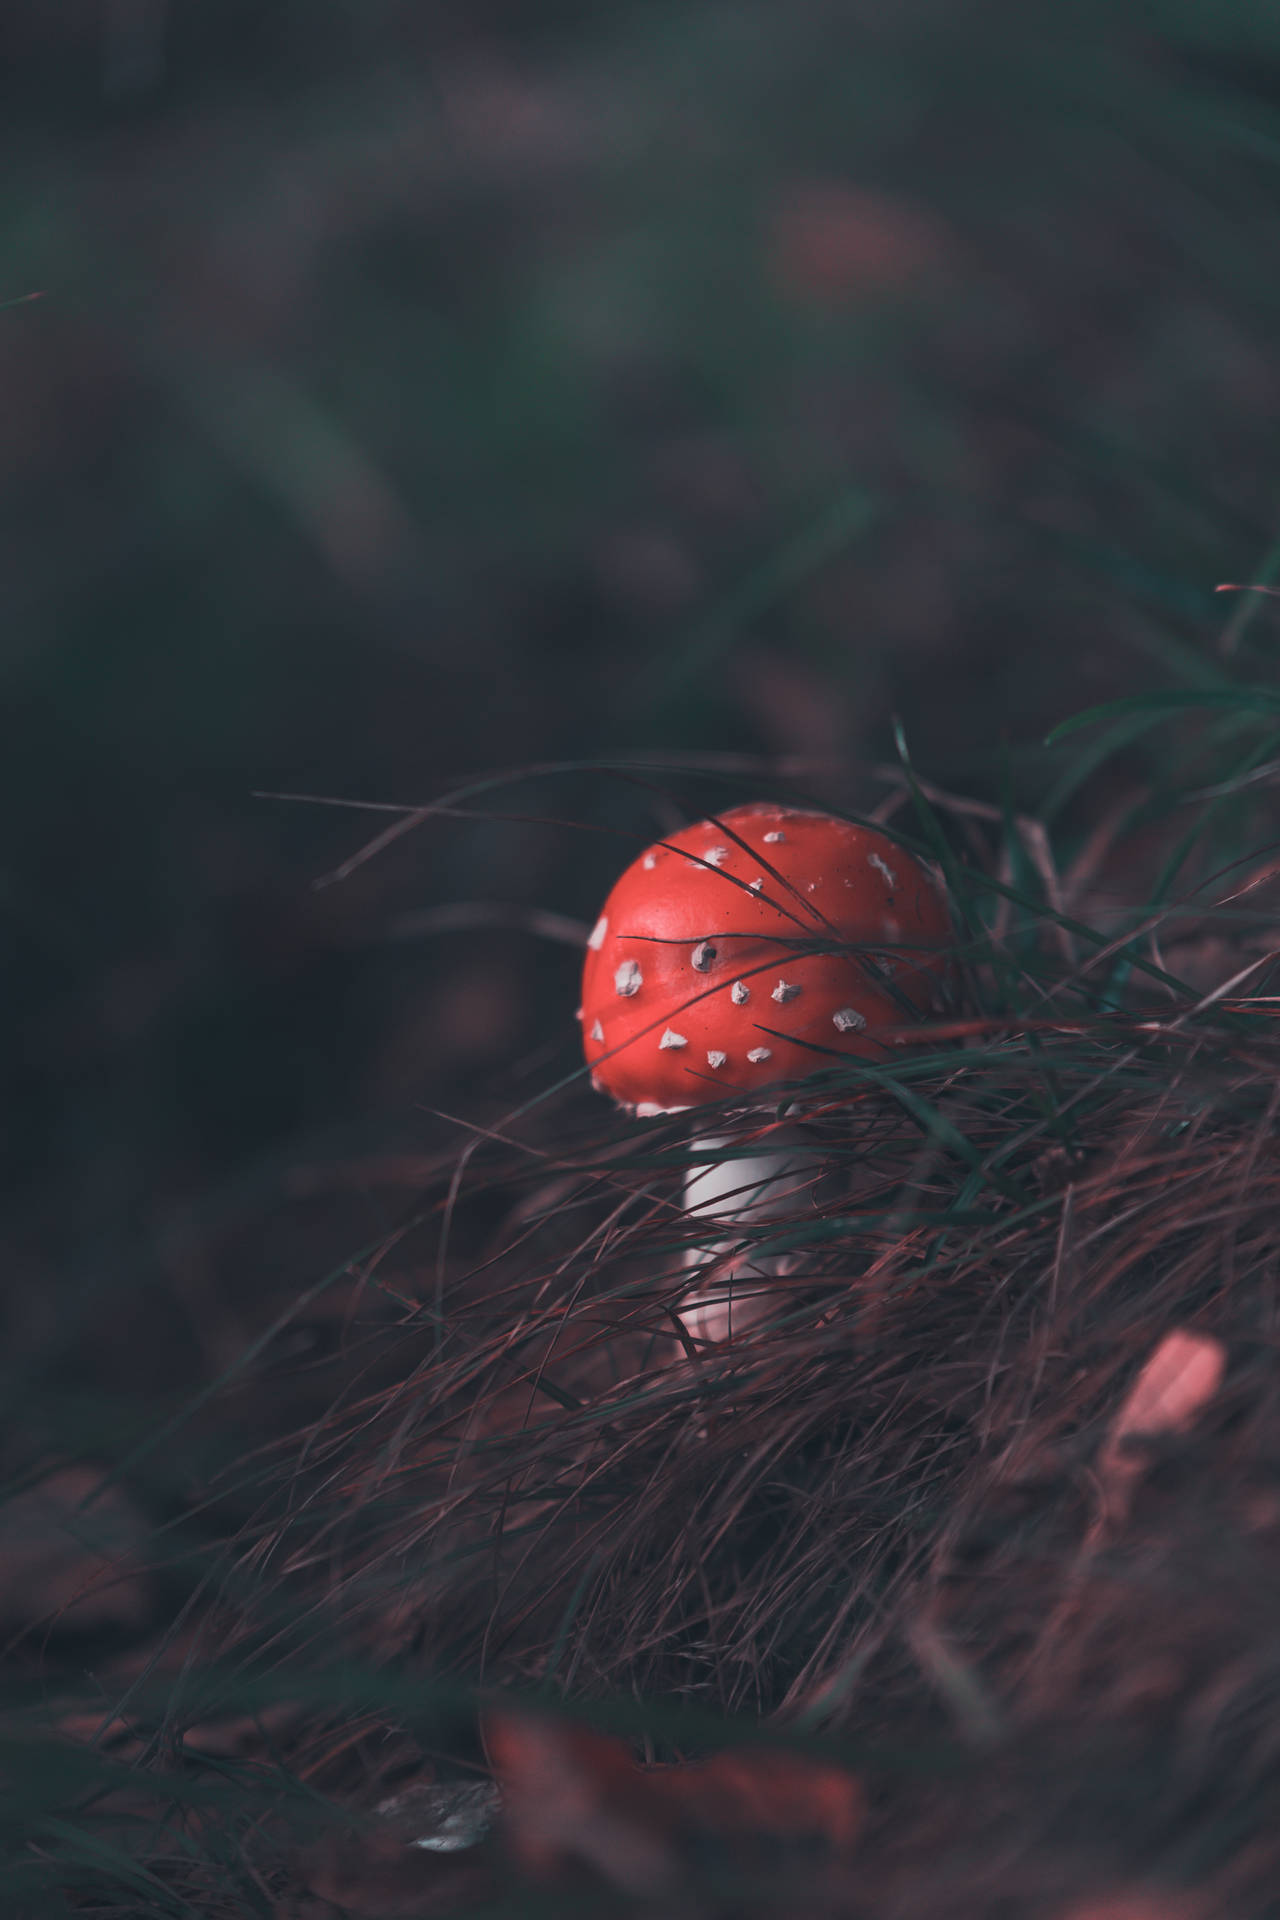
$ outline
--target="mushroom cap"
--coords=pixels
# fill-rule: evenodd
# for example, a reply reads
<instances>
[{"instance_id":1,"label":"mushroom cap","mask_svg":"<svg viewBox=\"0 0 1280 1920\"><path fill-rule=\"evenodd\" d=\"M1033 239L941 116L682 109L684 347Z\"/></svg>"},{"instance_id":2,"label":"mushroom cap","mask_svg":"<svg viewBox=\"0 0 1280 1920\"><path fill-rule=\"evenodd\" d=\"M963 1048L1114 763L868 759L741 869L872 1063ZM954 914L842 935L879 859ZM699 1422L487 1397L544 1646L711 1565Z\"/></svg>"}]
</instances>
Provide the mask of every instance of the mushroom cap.
<instances>
[{"instance_id":1,"label":"mushroom cap","mask_svg":"<svg viewBox=\"0 0 1280 1920\"><path fill-rule=\"evenodd\" d=\"M738 1095L752 1106L768 1084L802 1077L838 1057L886 1059L894 1042L884 1034L945 1003L951 923L941 890L925 867L884 834L822 813L772 805L748 805L690 826L651 847L627 868L610 892L588 944L582 989L582 1033L594 1087L643 1114L677 1111Z\"/></svg>"}]
</instances>

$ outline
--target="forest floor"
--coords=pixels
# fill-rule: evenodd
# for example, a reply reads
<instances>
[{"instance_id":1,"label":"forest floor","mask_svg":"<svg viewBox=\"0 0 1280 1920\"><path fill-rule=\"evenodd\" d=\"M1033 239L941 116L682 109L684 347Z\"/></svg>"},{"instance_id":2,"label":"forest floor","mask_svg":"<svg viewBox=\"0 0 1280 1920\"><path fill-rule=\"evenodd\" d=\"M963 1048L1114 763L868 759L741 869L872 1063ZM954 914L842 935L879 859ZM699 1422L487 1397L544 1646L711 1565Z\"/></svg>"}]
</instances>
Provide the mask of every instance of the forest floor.
<instances>
[{"instance_id":1,"label":"forest floor","mask_svg":"<svg viewBox=\"0 0 1280 1920\"><path fill-rule=\"evenodd\" d=\"M1 288L0 794L13 831L0 882L9 1027L0 1210L0 1747L5 1912L126 1918L624 1912L1074 1920L1248 1920L1275 1911L1278 1716L1275 1215L1275 599L1218 586L1275 583L1280 25L1270 7L950 0L423 5L421 0L7 5L0 23ZM724 1348L681 1343L683 1124L620 1117L587 1088L573 1016L581 947L606 888L647 842L719 807L768 795L875 818L946 868L966 980L957 1015L883 1079L829 1076L809 1136L821 1159L771 1312ZM1044 736L1094 702L1119 703L1090 727Z\"/></svg>"}]
</instances>

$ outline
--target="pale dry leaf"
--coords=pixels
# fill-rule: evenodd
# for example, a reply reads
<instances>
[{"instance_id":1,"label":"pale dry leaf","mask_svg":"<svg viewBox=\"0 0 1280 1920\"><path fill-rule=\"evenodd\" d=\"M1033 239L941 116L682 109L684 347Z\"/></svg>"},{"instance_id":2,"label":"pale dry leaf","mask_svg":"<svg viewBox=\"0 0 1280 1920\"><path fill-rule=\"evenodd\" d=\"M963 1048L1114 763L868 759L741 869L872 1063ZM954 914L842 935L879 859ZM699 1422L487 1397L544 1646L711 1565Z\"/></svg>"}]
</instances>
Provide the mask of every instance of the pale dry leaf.
<instances>
[{"instance_id":1,"label":"pale dry leaf","mask_svg":"<svg viewBox=\"0 0 1280 1920\"><path fill-rule=\"evenodd\" d=\"M1218 1391L1225 1371L1227 1353L1221 1342L1210 1336L1178 1328L1164 1337L1135 1380L1113 1422L1097 1462L1100 1477L1113 1498L1122 1497L1142 1468L1142 1460L1126 1450L1128 1442L1140 1438L1154 1439L1186 1432Z\"/></svg>"},{"instance_id":2,"label":"pale dry leaf","mask_svg":"<svg viewBox=\"0 0 1280 1920\"><path fill-rule=\"evenodd\" d=\"M1225 1370L1226 1354L1223 1345L1211 1336L1176 1330L1164 1337L1138 1376L1112 1426L1108 1446L1114 1447L1132 1435L1159 1435L1186 1431L1218 1390Z\"/></svg>"}]
</instances>

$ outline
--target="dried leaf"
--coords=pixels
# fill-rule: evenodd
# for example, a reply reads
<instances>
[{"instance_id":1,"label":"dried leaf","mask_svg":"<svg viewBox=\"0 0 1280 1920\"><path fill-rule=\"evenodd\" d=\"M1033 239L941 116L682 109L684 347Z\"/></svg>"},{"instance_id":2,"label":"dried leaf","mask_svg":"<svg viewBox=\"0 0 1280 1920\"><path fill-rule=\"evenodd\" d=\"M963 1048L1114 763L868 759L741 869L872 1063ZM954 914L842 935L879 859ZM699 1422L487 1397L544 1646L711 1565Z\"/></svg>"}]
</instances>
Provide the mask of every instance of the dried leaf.
<instances>
[{"instance_id":1,"label":"dried leaf","mask_svg":"<svg viewBox=\"0 0 1280 1920\"><path fill-rule=\"evenodd\" d=\"M1134 1435L1152 1436L1186 1431L1219 1388L1227 1360L1224 1347L1213 1337L1177 1330L1165 1336L1133 1384L1112 1428L1106 1451L1111 1452Z\"/></svg>"},{"instance_id":2,"label":"dried leaf","mask_svg":"<svg viewBox=\"0 0 1280 1920\"><path fill-rule=\"evenodd\" d=\"M651 1776L655 1787L697 1828L725 1834L752 1833L783 1841L822 1841L833 1855L850 1851L862 1825L865 1802L860 1782L846 1772L787 1753L749 1750L721 1753L703 1762L655 1770Z\"/></svg>"},{"instance_id":3,"label":"dried leaf","mask_svg":"<svg viewBox=\"0 0 1280 1920\"><path fill-rule=\"evenodd\" d=\"M644 1777L622 1743L580 1727L506 1712L489 1716L485 1724L485 1742L503 1794L504 1829L512 1853L533 1877L552 1877L569 1862L586 1863L616 1887L635 1894L658 1892L676 1882L677 1862L664 1831L664 1820Z\"/></svg>"},{"instance_id":4,"label":"dried leaf","mask_svg":"<svg viewBox=\"0 0 1280 1920\"><path fill-rule=\"evenodd\" d=\"M1098 1460L1098 1471L1112 1503L1123 1505L1132 1484L1142 1471L1142 1460L1128 1450L1128 1443L1139 1438L1155 1438L1187 1431L1220 1387L1227 1356L1222 1344L1212 1337L1179 1329L1165 1336L1140 1372L1115 1418Z\"/></svg>"},{"instance_id":5,"label":"dried leaf","mask_svg":"<svg viewBox=\"0 0 1280 1920\"><path fill-rule=\"evenodd\" d=\"M590 1866L612 1884L635 1894L674 1887L692 1848L709 1839L781 1844L816 1843L831 1857L847 1854L857 1838L865 1809L861 1784L846 1772L778 1751L727 1751L704 1761L644 1769L633 1760L624 1743L575 1726L504 1712L489 1716L485 1739L504 1794L504 1825L512 1851L530 1873L545 1878L574 1861Z\"/></svg>"}]
</instances>

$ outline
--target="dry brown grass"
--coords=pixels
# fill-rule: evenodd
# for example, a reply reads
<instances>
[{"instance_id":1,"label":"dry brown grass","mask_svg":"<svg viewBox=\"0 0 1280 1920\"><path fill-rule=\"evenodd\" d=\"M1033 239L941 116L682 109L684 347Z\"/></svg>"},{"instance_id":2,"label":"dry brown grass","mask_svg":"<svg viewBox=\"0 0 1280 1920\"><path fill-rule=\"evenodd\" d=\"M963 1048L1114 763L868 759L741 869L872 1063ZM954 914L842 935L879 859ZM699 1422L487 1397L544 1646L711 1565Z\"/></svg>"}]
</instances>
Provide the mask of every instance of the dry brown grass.
<instances>
[{"instance_id":1,"label":"dry brown grass","mask_svg":"<svg viewBox=\"0 0 1280 1920\"><path fill-rule=\"evenodd\" d=\"M226 1912L226 1857L280 1914L560 1911L571 1895L593 1911L1032 1917L1103 1911L1264 1914L1280 1871L1272 1808L1280 1764L1280 1452L1276 1242L1280 1039L1265 1000L1174 982L1152 955L1179 920L1221 929L1239 873L1150 918L1120 1002L1097 990L1126 938L1065 914L1075 880L1048 868L1031 898L1014 862L963 842L978 815L951 809L953 875L964 889L966 1005L883 1068L838 1066L811 1079L789 1122L808 1130L823 1168L780 1232L789 1260L765 1315L729 1344L697 1344L681 1330L679 1303L710 1277L681 1265L690 1229L677 1206L687 1123L607 1119L575 1096L464 1137L461 1151L415 1171L414 1214L347 1269L345 1380L318 1418L262 1446L207 1492L232 1517L167 1660L112 1721L113 1750L144 1778L230 1765L233 1801L180 1822L184 1841L151 1870ZM671 1808L678 1770L658 1790L619 1757L624 1820L575 1746L554 1846L491 1842L464 1856L425 1854L374 1810L415 1784L476 1774L478 1704L510 1696L641 1739L636 1756L670 1765L765 1738L859 1783L860 1827L801 1863L779 1832L743 1878L742 1847L683 1835L679 1873L635 1808ZM610 1853L610 1832L666 1863L651 1889ZM1262 869L1232 943L1258 936ZM296 1847L307 1821L330 1829L319 1850Z\"/></svg>"}]
</instances>

